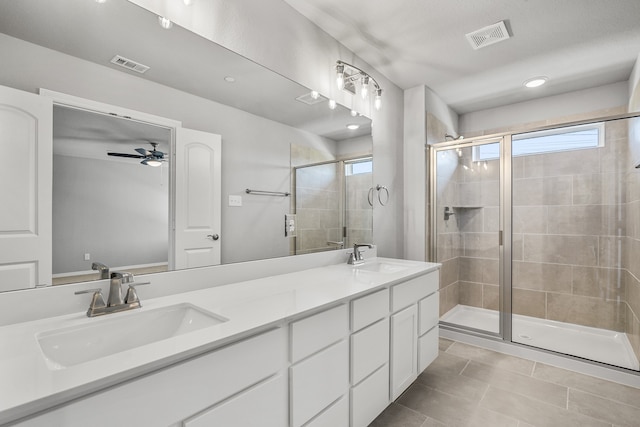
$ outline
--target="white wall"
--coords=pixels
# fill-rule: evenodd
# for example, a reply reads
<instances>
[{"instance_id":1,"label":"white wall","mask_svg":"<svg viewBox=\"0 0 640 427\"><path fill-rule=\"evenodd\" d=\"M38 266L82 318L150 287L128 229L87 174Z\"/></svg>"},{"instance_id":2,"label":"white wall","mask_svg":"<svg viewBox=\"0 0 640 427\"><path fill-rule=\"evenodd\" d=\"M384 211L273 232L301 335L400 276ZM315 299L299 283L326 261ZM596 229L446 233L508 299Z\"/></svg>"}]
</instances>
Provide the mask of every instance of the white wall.
<instances>
[{"instance_id":1,"label":"white wall","mask_svg":"<svg viewBox=\"0 0 640 427\"><path fill-rule=\"evenodd\" d=\"M289 199L266 198L244 194L244 188L266 189L272 191L290 191L290 143L312 146L321 150L334 151L335 143L312 134L205 99L142 79L133 75L72 57L0 34L0 51L4 57L0 69L0 84L35 93L40 87L181 121L183 126L222 135L223 154L222 175L223 188L222 233L222 263L289 255L289 241L284 236L282 222L289 209ZM229 194L242 194L244 207L230 208L226 202Z\"/></svg>"},{"instance_id":2,"label":"white wall","mask_svg":"<svg viewBox=\"0 0 640 427\"><path fill-rule=\"evenodd\" d=\"M426 102L424 85L405 90L404 95L404 232L405 237L404 248L405 258L422 261L426 260L426 240L427 236L426 221L426 162L425 158L426 132Z\"/></svg>"},{"instance_id":3,"label":"white wall","mask_svg":"<svg viewBox=\"0 0 640 427\"><path fill-rule=\"evenodd\" d=\"M640 54L639 54L629 79L629 84L628 88L629 94L629 103L628 108L629 112L640 111Z\"/></svg>"},{"instance_id":4,"label":"white wall","mask_svg":"<svg viewBox=\"0 0 640 427\"><path fill-rule=\"evenodd\" d=\"M429 172L426 145L435 141L429 141L428 135L432 134L434 124L428 122L427 117L430 115L438 119L438 130L442 127L447 129L436 142L444 140L444 133L456 133L458 125L458 115L446 105L442 99L428 87L418 86L404 91L404 233L405 237L404 248L405 257L412 260L427 261L429 240L428 231L428 182Z\"/></svg>"},{"instance_id":5,"label":"white wall","mask_svg":"<svg viewBox=\"0 0 640 427\"><path fill-rule=\"evenodd\" d=\"M212 0L204 2L195 1L189 8L180 8L175 0L129 0L134 3L168 17L177 23L270 69L351 107L352 97L341 94L335 87L335 62L339 59L363 68L379 82L383 89L383 105L381 111L371 110L369 115L373 120L374 183L387 186L390 191L390 202L384 207L374 206L374 240L381 256L402 257L403 251L403 143L403 91L314 24L281 0Z\"/></svg>"},{"instance_id":6,"label":"white wall","mask_svg":"<svg viewBox=\"0 0 640 427\"><path fill-rule=\"evenodd\" d=\"M601 110L614 108L627 105L629 101L629 91L627 82L619 82L613 84L542 98L474 112L461 115L459 119L459 132L464 135L484 130L499 129L525 123L531 123L592 112Z\"/></svg>"},{"instance_id":7,"label":"white wall","mask_svg":"<svg viewBox=\"0 0 640 427\"><path fill-rule=\"evenodd\" d=\"M91 270L91 264L95 261L105 264L111 268L168 262L169 208L168 167L156 168L142 166L137 162L132 163L54 155L53 170L53 274L87 271ZM92 256L89 261L84 260L85 252Z\"/></svg>"}]
</instances>

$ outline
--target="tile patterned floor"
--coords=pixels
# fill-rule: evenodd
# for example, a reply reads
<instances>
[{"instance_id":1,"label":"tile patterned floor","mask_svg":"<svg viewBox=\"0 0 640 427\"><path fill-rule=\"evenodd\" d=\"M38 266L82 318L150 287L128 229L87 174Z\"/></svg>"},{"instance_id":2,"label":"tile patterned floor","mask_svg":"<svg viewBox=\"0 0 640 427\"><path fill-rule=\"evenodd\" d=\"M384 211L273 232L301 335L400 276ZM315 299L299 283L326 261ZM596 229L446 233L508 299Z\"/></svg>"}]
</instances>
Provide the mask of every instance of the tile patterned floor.
<instances>
[{"instance_id":1,"label":"tile patterned floor","mask_svg":"<svg viewBox=\"0 0 640 427\"><path fill-rule=\"evenodd\" d=\"M609 427L640 427L640 389L630 387L524 359L441 338L439 356L418 378L403 395L390 406L369 427L441 427L445 426L512 427Z\"/></svg>"}]
</instances>

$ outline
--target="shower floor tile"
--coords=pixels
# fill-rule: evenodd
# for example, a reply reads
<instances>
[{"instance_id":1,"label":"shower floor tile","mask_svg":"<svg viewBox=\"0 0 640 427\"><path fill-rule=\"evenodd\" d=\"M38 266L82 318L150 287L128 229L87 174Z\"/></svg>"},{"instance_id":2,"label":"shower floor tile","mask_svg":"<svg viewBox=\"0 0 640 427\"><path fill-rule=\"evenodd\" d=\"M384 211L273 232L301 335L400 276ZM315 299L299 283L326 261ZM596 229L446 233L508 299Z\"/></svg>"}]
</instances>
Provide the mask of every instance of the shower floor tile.
<instances>
[{"instance_id":1,"label":"shower floor tile","mask_svg":"<svg viewBox=\"0 0 640 427\"><path fill-rule=\"evenodd\" d=\"M513 315L512 332L512 340L519 343L554 351L629 369L638 370L640 366L627 337L624 333L537 318L519 315ZM462 305L458 305L441 317L441 321L461 326L470 327L496 333L499 329L499 317L497 311Z\"/></svg>"}]
</instances>

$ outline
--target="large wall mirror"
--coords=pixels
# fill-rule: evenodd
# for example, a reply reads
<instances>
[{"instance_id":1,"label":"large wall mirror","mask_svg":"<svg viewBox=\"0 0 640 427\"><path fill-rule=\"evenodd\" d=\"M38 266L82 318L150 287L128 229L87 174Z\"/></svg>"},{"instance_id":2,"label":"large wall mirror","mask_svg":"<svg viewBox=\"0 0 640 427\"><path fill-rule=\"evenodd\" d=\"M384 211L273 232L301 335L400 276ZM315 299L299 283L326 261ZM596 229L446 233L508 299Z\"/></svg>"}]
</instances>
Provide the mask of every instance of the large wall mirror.
<instances>
[{"instance_id":1,"label":"large wall mirror","mask_svg":"<svg viewBox=\"0 0 640 427\"><path fill-rule=\"evenodd\" d=\"M123 106L108 98L109 103L181 122L184 126L222 136L220 263L231 263L336 249L372 239L372 208L367 198L372 182L371 120L342 105L330 110L327 98L286 78L176 25L168 31L160 27L157 16L125 0L111 0L103 4L85 0L58 0L52 3L36 0L2 1L0 17L0 50L9 66L0 69L0 85L37 93L39 87L90 99L92 93L155 84L155 95L138 99L129 93ZM172 162L175 139L173 129L111 115L106 111L94 111L53 104L53 277L38 281L49 285L100 279L100 271L91 269L95 262L115 269L129 269L141 274L171 269ZM109 62L117 54L151 67L142 75ZM147 153L163 153L159 167L143 164ZM285 234L286 215L294 215L295 229ZM13 290L17 287L3 284L2 290ZM100 90L86 88L99 82Z\"/></svg>"}]
</instances>

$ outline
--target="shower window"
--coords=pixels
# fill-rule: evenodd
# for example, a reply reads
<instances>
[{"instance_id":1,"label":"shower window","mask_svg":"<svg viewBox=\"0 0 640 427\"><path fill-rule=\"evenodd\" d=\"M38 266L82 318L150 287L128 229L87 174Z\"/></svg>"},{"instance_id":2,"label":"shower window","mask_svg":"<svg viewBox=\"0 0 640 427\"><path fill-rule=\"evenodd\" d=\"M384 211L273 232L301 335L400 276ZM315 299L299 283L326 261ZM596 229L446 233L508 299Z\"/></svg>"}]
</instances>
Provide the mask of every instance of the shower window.
<instances>
[{"instance_id":1,"label":"shower window","mask_svg":"<svg viewBox=\"0 0 640 427\"><path fill-rule=\"evenodd\" d=\"M556 152L603 147L605 138L604 133L604 122L592 124L572 126L561 128L527 133L513 136L513 145L512 152L513 157ZM495 145L485 145L474 147L473 156L474 161L481 161L494 160L499 158L499 148Z\"/></svg>"}]
</instances>

